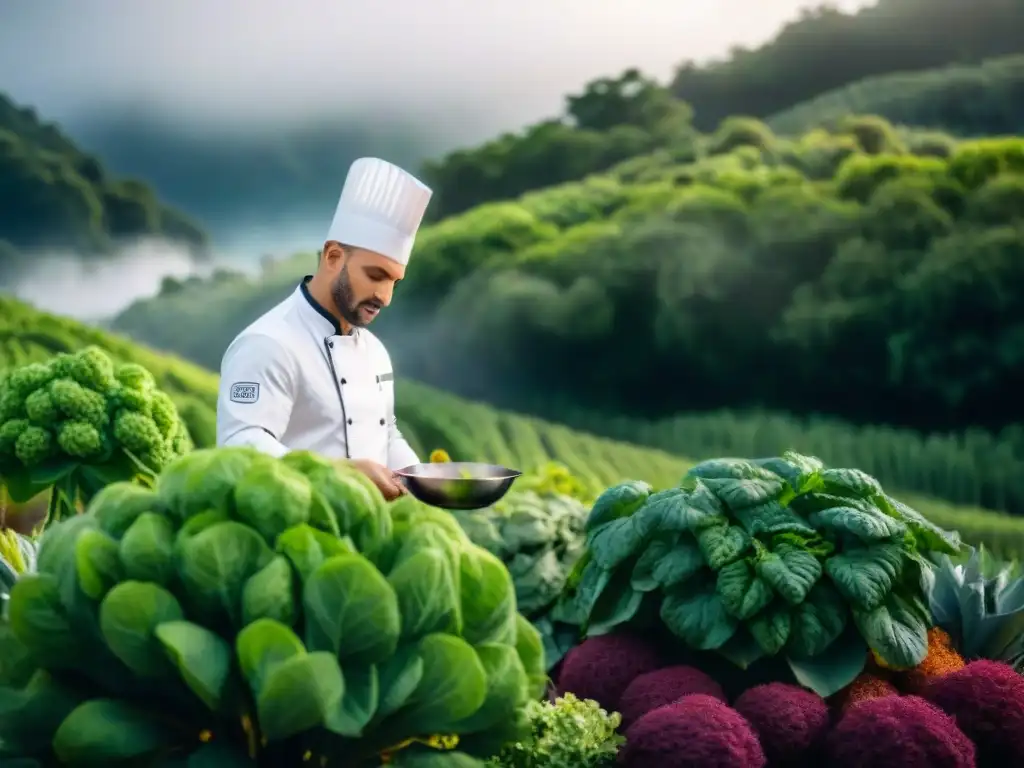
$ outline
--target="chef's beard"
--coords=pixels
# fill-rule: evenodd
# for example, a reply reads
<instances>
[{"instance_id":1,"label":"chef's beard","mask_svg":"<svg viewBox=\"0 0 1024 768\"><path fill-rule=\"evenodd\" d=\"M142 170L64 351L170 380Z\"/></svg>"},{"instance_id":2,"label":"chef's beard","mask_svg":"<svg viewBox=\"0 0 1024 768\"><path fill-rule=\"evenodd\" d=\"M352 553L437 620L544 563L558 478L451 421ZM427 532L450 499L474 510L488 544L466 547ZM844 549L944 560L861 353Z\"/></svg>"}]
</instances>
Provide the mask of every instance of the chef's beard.
<instances>
[{"instance_id":1,"label":"chef's beard","mask_svg":"<svg viewBox=\"0 0 1024 768\"><path fill-rule=\"evenodd\" d=\"M332 299L339 314L343 320L353 327L365 327L372 321L364 321L360 314L360 308L365 307L374 307L381 308L380 304L375 300L356 301L349 277L347 263L341 270L339 274L331 286Z\"/></svg>"}]
</instances>

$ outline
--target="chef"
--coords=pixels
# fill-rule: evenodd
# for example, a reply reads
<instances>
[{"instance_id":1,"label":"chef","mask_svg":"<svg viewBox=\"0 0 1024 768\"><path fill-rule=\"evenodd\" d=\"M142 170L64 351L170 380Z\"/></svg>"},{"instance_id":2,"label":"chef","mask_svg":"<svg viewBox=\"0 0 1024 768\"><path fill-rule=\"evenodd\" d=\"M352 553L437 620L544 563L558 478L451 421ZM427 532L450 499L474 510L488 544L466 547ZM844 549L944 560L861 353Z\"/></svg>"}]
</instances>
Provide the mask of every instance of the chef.
<instances>
[{"instance_id":1,"label":"chef","mask_svg":"<svg viewBox=\"0 0 1024 768\"><path fill-rule=\"evenodd\" d=\"M428 187L401 168L377 158L360 158L351 165L314 275L305 277L291 295L247 327L233 340L222 358L217 413L217 444L223 446L249 446L278 457L292 450L309 450L333 459L348 460L369 477L389 500L406 491L393 471L418 463L418 458L398 429L395 414L394 376L391 360L383 344L366 328L391 301L395 286L403 279L416 235L432 193Z\"/></svg>"}]
</instances>

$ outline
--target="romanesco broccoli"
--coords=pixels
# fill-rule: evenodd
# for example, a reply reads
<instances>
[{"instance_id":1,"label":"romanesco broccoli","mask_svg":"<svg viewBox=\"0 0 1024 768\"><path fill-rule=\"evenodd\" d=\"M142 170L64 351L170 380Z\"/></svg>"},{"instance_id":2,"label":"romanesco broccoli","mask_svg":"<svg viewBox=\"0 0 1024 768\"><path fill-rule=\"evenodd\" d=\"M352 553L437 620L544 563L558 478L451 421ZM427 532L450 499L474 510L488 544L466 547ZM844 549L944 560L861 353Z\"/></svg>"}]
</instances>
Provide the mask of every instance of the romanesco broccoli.
<instances>
[{"instance_id":1,"label":"romanesco broccoli","mask_svg":"<svg viewBox=\"0 0 1024 768\"><path fill-rule=\"evenodd\" d=\"M151 373L137 364L115 365L102 349L91 347L77 353L58 355L44 363L33 363L9 370L0 380L0 473L17 471L19 467L34 467L60 455L79 461L102 463L110 459L118 447L128 450L155 471L159 471L170 461L192 449L192 442L170 397L159 390Z\"/></svg>"}]
</instances>

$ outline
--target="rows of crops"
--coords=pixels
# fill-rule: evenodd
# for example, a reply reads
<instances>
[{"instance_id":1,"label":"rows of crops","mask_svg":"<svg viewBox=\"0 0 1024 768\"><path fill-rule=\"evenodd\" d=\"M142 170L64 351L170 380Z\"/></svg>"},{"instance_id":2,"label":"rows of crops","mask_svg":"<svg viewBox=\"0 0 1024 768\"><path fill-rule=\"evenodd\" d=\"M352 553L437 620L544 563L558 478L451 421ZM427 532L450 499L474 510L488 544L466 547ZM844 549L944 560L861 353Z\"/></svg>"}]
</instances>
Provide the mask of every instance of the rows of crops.
<instances>
[{"instance_id":1,"label":"rows of crops","mask_svg":"<svg viewBox=\"0 0 1024 768\"><path fill-rule=\"evenodd\" d=\"M1024 514L1024 425L1009 426L998 436L977 430L960 434L923 436L916 432L884 426L856 426L828 418L800 418L774 413L742 413L727 411L685 414L669 419L650 421L583 412L570 406L547 404L534 409L549 417L557 412L559 421L575 428L617 440L633 442L697 460L724 455L749 456L773 456L790 449L820 457L832 466L859 466L887 485L957 504Z\"/></svg>"},{"instance_id":2,"label":"rows of crops","mask_svg":"<svg viewBox=\"0 0 1024 768\"><path fill-rule=\"evenodd\" d=\"M895 491L922 491L930 480L937 485L957 474L956 465L937 463L934 470L923 472L924 458L913 459L915 446L899 433L877 430L874 444L867 429L858 437L831 431L825 422L801 429L795 421L765 419L760 424L729 415L680 418L671 424L645 425L626 420L589 421L570 412L566 420L577 429L476 404L423 385L402 381L398 388L398 418L404 432L421 458L434 448L443 447L457 460L480 460L504 464L530 471L554 459L563 463L592 488L599 489L627 478L642 479L657 487L673 486L694 462L713 455L774 455L790 448L820 457L833 466L857 466L871 473ZM174 398L198 446L211 445L214 439L214 410L217 376L197 366L71 320L42 313L12 299L0 298L0 369L96 343L120 360L138 362L152 371L160 386ZM933 500L932 495L948 498L954 494L923 493L911 503L942 526L960 530L968 542L986 545L1006 558L1024 556L1024 522L981 508L980 504L957 505ZM990 492L982 474L973 484L979 495ZM941 456L941 447L932 447L935 457ZM1007 477L1004 487L1012 487L1013 478ZM589 435L589 428L608 437ZM936 439L932 446L947 445Z\"/></svg>"}]
</instances>

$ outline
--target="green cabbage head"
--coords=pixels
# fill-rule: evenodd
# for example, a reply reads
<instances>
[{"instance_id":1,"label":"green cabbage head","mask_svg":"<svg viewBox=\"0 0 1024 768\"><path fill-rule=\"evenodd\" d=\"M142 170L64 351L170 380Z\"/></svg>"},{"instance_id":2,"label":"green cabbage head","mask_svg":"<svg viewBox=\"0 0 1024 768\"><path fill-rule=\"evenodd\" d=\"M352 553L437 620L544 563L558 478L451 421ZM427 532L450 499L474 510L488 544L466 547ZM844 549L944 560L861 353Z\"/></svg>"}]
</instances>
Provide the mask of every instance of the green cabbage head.
<instances>
[{"instance_id":1,"label":"green cabbage head","mask_svg":"<svg viewBox=\"0 0 1024 768\"><path fill-rule=\"evenodd\" d=\"M229 766L331 765L376 768L387 758L394 765L475 765L528 728L526 704L543 690L545 665L539 635L517 611L512 580L499 559L472 544L450 517L408 499L389 505L362 475L302 451L277 460L241 447L197 450L169 465L153 490L128 483L110 484L95 497L85 513L51 527L41 541L36 572L19 580L10 595L9 622L0 626L0 650L26 662L0 671L0 762L20 757L64 765Z\"/></svg>"}]
</instances>

